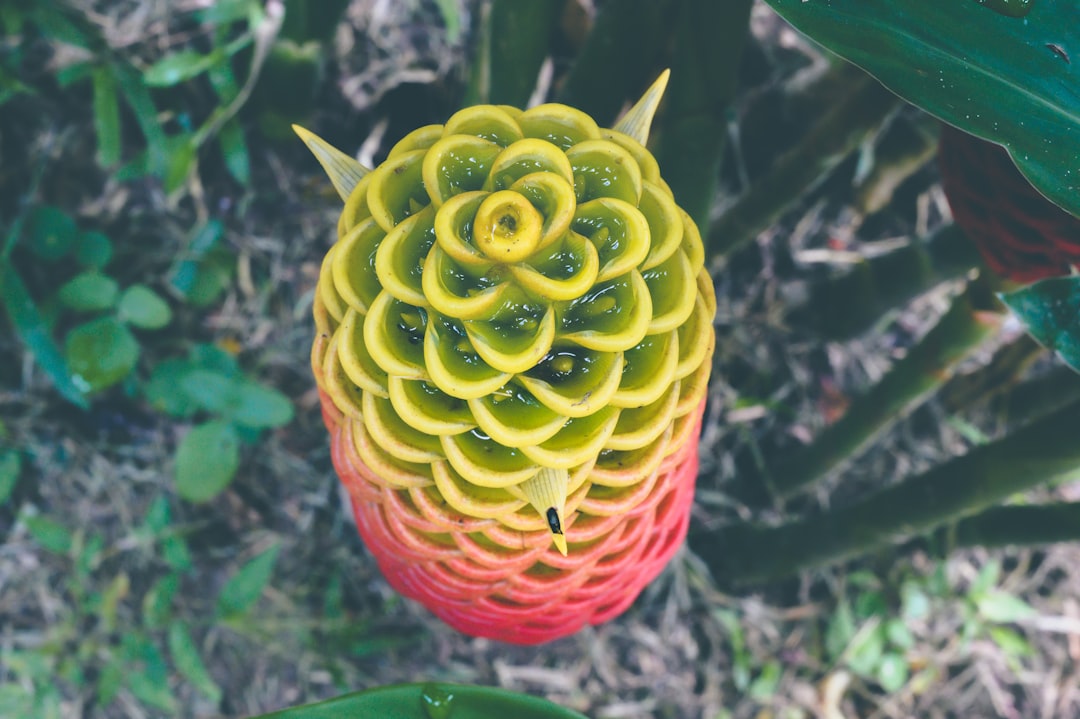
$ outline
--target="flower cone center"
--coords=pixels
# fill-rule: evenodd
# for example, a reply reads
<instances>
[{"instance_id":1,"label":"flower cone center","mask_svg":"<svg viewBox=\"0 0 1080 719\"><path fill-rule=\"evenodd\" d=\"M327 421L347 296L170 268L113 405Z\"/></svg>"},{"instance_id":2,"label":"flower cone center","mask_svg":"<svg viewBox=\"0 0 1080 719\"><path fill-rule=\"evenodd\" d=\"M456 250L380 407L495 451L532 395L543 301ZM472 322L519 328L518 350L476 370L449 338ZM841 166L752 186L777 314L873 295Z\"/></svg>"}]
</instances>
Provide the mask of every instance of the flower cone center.
<instances>
[{"instance_id":1,"label":"flower cone center","mask_svg":"<svg viewBox=\"0 0 1080 719\"><path fill-rule=\"evenodd\" d=\"M526 259L535 251L540 241L543 222L543 217L524 196L512 191L499 191L493 193L482 202L476 213L473 232L476 245L489 260L502 263L513 263Z\"/></svg>"}]
</instances>

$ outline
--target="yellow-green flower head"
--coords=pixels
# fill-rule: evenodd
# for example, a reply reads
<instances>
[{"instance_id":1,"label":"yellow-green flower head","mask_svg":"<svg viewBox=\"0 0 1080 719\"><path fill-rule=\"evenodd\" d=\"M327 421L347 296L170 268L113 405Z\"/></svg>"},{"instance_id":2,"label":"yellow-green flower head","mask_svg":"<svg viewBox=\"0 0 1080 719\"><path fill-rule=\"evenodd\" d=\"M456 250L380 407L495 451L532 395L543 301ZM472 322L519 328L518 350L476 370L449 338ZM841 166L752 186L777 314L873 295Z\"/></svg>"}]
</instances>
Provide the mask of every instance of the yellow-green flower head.
<instances>
[{"instance_id":1,"label":"yellow-green flower head","mask_svg":"<svg viewBox=\"0 0 1080 719\"><path fill-rule=\"evenodd\" d=\"M697 227L676 204L644 142L667 73L615 129L601 129L588 115L564 105L545 104L524 111L506 106L475 106L457 112L445 124L422 127L397 142L383 163L370 172L306 131L297 129L327 170L345 201L336 243L327 254L317 287L314 368L320 387L352 427L358 459L393 488L428 487L463 517L495 519L511 530L548 530L562 553L575 541L566 521L576 512L599 514L625 511L634 486L654 475L662 460L687 441L707 384L715 302Z\"/></svg>"}]
</instances>

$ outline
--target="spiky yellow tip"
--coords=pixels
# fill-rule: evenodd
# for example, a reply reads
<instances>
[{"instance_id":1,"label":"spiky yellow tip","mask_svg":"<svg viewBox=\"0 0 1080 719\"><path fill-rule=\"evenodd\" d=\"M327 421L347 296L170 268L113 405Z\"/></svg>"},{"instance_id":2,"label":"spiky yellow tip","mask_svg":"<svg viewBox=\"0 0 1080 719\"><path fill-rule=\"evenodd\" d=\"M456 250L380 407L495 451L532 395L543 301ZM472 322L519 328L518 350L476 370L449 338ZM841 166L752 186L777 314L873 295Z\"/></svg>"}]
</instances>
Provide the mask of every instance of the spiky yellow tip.
<instances>
[{"instance_id":1,"label":"spiky yellow tip","mask_svg":"<svg viewBox=\"0 0 1080 719\"><path fill-rule=\"evenodd\" d=\"M293 124L292 128L312 152L328 176L344 202L359 182L370 170L348 155L334 147L313 133L298 125Z\"/></svg>"},{"instance_id":2,"label":"spiky yellow tip","mask_svg":"<svg viewBox=\"0 0 1080 719\"><path fill-rule=\"evenodd\" d=\"M569 486L569 472L565 469L542 468L536 475L523 483L521 488L529 502L546 521L554 544L564 557L568 552L565 534L565 507Z\"/></svg>"},{"instance_id":3,"label":"spiky yellow tip","mask_svg":"<svg viewBox=\"0 0 1080 719\"><path fill-rule=\"evenodd\" d=\"M621 119L613 128L634 138L642 145L646 145L654 116L662 98L670 75L670 70L666 68L638 101Z\"/></svg>"}]
</instances>

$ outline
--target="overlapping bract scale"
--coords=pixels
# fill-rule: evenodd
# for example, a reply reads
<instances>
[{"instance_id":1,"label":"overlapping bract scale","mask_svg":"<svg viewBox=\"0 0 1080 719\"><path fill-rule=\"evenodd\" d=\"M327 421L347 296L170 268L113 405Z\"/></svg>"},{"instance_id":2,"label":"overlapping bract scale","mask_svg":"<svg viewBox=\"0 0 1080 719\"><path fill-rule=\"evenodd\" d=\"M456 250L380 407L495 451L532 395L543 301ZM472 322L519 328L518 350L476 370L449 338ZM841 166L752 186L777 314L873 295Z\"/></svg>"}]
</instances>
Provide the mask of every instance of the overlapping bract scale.
<instances>
[{"instance_id":1,"label":"overlapping bract scale","mask_svg":"<svg viewBox=\"0 0 1080 719\"><path fill-rule=\"evenodd\" d=\"M580 111L550 103L525 111L499 106L467 107L442 124L419 128L395 145L384 163L355 183L339 222L339 240L326 255L315 294L316 339L311 358L332 440L334 465L351 493L361 532L393 585L462 630L515 642L541 642L618 614L662 567L683 539L697 461L695 436L703 407L713 342L714 296L697 230L660 178L656 162L634 137L603 129Z\"/></svg>"}]
</instances>

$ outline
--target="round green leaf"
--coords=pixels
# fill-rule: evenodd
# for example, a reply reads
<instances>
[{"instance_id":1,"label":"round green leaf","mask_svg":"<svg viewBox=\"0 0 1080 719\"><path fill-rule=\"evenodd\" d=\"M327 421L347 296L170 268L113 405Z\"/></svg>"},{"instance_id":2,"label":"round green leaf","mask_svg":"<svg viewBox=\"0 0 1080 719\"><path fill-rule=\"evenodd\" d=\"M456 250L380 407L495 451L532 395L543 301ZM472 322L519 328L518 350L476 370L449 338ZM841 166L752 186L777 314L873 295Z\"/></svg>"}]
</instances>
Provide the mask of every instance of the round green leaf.
<instances>
[{"instance_id":1,"label":"round green leaf","mask_svg":"<svg viewBox=\"0 0 1080 719\"><path fill-rule=\"evenodd\" d=\"M230 418L238 424L252 428L265 428L282 426L289 423L293 416L293 406L289 399L275 389L253 382L244 382L238 388L235 404L229 414Z\"/></svg>"},{"instance_id":2,"label":"round green leaf","mask_svg":"<svg viewBox=\"0 0 1080 719\"><path fill-rule=\"evenodd\" d=\"M108 315L77 326L68 333L65 344L65 356L72 374L73 381L85 391L97 391L112 385L125 378L135 366L140 352L139 345L128 329L114 317Z\"/></svg>"},{"instance_id":3,"label":"round green leaf","mask_svg":"<svg viewBox=\"0 0 1080 719\"><path fill-rule=\"evenodd\" d=\"M29 215L25 231L26 242L31 251L43 260L52 261L58 260L67 254L78 233L74 220L65 212L56 207L46 205L37 207Z\"/></svg>"},{"instance_id":4,"label":"round green leaf","mask_svg":"<svg viewBox=\"0 0 1080 719\"><path fill-rule=\"evenodd\" d=\"M216 496L232 482L239 463L239 440L232 425L224 421L213 421L190 430L181 442L176 454L176 489L179 496L191 502L205 502Z\"/></svg>"},{"instance_id":5,"label":"round green leaf","mask_svg":"<svg viewBox=\"0 0 1080 719\"><path fill-rule=\"evenodd\" d=\"M79 275L63 285L58 292L59 299L65 306L76 311L93 312L107 310L116 304L119 289L115 280L96 271L90 271Z\"/></svg>"},{"instance_id":6,"label":"round green leaf","mask_svg":"<svg viewBox=\"0 0 1080 719\"><path fill-rule=\"evenodd\" d=\"M120 299L118 311L120 319L142 329L158 329L168 324L171 320L172 314L168 304L156 293L144 285L137 284L127 288Z\"/></svg>"},{"instance_id":7,"label":"round green leaf","mask_svg":"<svg viewBox=\"0 0 1080 719\"><path fill-rule=\"evenodd\" d=\"M112 244L108 237L99 232L83 232L79 236L75 250L76 259L82 266L100 269L106 266L111 259L113 254Z\"/></svg>"},{"instance_id":8,"label":"round green leaf","mask_svg":"<svg viewBox=\"0 0 1080 719\"><path fill-rule=\"evenodd\" d=\"M196 405L207 411L220 414L229 413L235 405L239 387L239 383L225 374L215 371L203 369L192 369L181 378L180 387Z\"/></svg>"},{"instance_id":9,"label":"round green leaf","mask_svg":"<svg viewBox=\"0 0 1080 719\"><path fill-rule=\"evenodd\" d=\"M877 668L876 679L885 691L891 694L900 690L907 683L909 675L908 663L902 655L889 653L883 656Z\"/></svg>"},{"instance_id":10,"label":"round green leaf","mask_svg":"<svg viewBox=\"0 0 1080 719\"><path fill-rule=\"evenodd\" d=\"M156 409L174 417L190 417L199 409L198 405L184 389L182 383L185 376L192 371L192 363L183 359L170 359L162 362L154 368L148 382L143 389L143 393L148 402Z\"/></svg>"}]
</instances>

